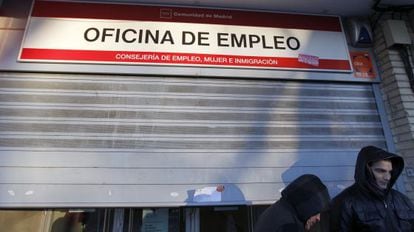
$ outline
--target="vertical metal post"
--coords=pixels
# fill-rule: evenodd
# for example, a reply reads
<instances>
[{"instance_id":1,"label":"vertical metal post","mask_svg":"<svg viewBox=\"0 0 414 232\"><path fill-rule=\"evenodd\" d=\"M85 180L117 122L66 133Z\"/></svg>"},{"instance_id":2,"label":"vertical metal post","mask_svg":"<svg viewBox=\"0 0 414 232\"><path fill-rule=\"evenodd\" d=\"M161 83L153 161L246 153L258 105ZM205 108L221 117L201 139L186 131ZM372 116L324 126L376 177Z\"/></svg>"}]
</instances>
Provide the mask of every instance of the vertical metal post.
<instances>
[{"instance_id":1,"label":"vertical metal post","mask_svg":"<svg viewBox=\"0 0 414 232\"><path fill-rule=\"evenodd\" d=\"M114 210L114 220L112 230L112 232L121 232L123 231L124 217L124 209L122 208L118 208Z\"/></svg>"},{"instance_id":2,"label":"vertical metal post","mask_svg":"<svg viewBox=\"0 0 414 232\"><path fill-rule=\"evenodd\" d=\"M185 211L185 232L199 232L200 230L200 213L199 208L186 208Z\"/></svg>"}]
</instances>

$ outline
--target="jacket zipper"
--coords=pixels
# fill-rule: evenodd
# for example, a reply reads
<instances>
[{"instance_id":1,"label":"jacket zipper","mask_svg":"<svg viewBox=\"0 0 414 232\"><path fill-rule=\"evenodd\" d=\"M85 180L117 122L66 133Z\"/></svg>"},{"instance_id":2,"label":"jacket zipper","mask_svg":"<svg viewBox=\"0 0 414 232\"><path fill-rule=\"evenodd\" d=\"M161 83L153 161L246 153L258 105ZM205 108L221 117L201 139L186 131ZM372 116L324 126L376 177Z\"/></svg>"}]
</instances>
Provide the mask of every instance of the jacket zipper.
<instances>
[{"instance_id":1,"label":"jacket zipper","mask_svg":"<svg viewBox=\"0 0 414 232\"><path fill-rule=\"evenodd\" d=\"M384 207L387 208L388 208L388 206L385 200L382 202L384 203Z\"/></svg>"}]
</instances>

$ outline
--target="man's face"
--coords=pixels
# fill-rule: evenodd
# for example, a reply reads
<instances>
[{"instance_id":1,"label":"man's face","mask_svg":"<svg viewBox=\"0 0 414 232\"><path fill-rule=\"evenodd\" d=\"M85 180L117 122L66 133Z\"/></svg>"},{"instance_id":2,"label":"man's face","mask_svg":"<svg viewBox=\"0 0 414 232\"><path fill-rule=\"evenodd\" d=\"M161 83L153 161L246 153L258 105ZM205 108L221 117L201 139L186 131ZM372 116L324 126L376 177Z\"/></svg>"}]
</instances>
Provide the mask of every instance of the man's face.
<instances>
[{"instance_id":1,"label":"man's face","mask_svg":"<svg viewBox=\"0 0 414 232\"><path fill-rule=\"evenodd\" d=\"M370 168L375 178L376 184L382 189L387 189L391 178L392 166L392 165L391 161L385 160L381 160L372 164Z\"/></svg>"}]
</instances>

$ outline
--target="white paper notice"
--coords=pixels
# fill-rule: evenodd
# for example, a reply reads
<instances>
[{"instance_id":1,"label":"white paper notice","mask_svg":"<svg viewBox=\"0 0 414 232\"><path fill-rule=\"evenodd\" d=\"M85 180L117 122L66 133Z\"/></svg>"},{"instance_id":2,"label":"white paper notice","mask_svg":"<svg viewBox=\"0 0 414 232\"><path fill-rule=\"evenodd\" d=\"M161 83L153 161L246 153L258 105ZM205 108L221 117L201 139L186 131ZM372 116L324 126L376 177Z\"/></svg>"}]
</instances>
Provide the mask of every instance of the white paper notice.
<instances>
[{"instance_id":1,"label":"white paper notice","mask_svg":"<svg viewBox=\"0 0 414 232\"><path fill-rule=\"evenodd\" d=\"M196 189L194 194L193 201L196 202L216 202L221 201L221 192L219 192L217 191L217 187L203 187L205 188Z\"/></svg>"},{"instance_id":2,"label":"white paper notice","mask_svg":"<svg viewBox=\"0 0 414 232\"><path fill-rule=\"evenodd\" d=\"M169 212L167 208L162 208L154 210L147 209L143 209L142 214L142 224L141 231L144 232L168 232L168 220Z\"/></svg>"}]
</instances>

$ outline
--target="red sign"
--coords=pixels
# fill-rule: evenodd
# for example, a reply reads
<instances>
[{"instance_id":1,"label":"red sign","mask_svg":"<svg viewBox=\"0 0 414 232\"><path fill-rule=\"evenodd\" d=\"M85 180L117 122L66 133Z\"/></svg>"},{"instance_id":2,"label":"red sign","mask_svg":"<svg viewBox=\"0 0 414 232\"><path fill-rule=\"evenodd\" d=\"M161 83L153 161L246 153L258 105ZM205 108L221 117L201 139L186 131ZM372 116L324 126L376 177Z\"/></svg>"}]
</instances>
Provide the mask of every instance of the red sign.
<instances>
[{"instance_id":1,"label":"red sign","mask_svg":"<svg viewBox=\"0 0 414 232\"><path fill-rule=\"evenodd\" d=\"M150 6L146 5L91 3L36 0L29 20L18 61L29 62L92 63L107 64L192 66L205 67L311 70L351 72L348 50L339 17L231 10Z\"/></svg>"},{"instance_id":2,"label":"red sign","mask_svg":"<svg viewBox=\"0 0 414 232\"><path fill-rule=\"evenodd\" d=\"M373 65L372 61L368 52L350 52L351 56L351 59L354 71L354 76L360 78L375 78L376 76Z\"/></svg>"}]
</instances>

